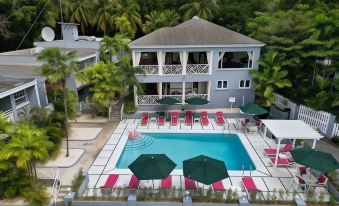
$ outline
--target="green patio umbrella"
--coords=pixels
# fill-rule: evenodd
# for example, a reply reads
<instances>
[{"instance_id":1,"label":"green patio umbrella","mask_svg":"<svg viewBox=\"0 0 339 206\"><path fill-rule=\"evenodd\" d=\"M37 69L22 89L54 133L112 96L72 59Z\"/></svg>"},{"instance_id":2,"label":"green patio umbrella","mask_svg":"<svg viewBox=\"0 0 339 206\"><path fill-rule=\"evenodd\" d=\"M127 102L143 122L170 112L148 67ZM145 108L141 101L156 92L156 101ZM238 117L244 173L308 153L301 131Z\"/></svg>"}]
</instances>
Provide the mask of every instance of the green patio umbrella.
<instances>
[{"instance_id":1,"label":"green patio umbrella","mask_svg":"<svg viewBox=\"0 0 339 206\"><path fill-rule=\"evenodd\" d=\"M202 155L183 161L183 168L184 176L202 183L208 185L226 178L229 177L226 167L224 162L213 158Z\"/></svg>"},{"instance_id":2,"label":"green patio umbrella","mask_svg":"<svg viewBox=\"0 0 339 206\"><path fill-rule=\"evenodd\" d=\"M204 105L209 103L209 101L205 99L198 97L191 97L193 98L186 99L185 102L191 105Z\"/></svg>"},{"instance_id":3,"label":"green patio umbrella","mask_svg":"<svg viewBox=\"0 0 339 206\"><path fill-rule=\"evenodd\" d=\"M164 105L173 105L179 103L180 103L177 99L170 97L164 97L164 98L156 100L157 103Z\"/></svg>"},{"instance_id":4,"label":"green patio umbrella","mask_svg":"<svg viewBox=\"0 0 339 206\"><path fill-rule=\"evenodd\" d=\"M260 115L268 113L269 112L265 109L255 104L248 104L244 106L240 106L239 109L244 113L251 115Z\"/></svg>"},{"instance_id":5,"label":"green patio umbrella","mask_svg":"<svg viewBox=\"0 0 339 206\"><path fill-rule=\"evenodd\" d=\"M297 163L305 166L319 171L323 173L325 173L339 169L339 164L337 160L330 154L325 152L319 151L313 149L305 148L298 148L300 149L295 149L290 152L294 159Z\"/></svg>"},{"instance_id":6,"label":"green patio umbrella","mask_svg":"<svg viewBox=\"0 0 339 206\"><path fill-rule=\"evenodd\" d=\"M128 167L139 180L145 180L164 179L168 177L168 176L176 166L176 164L164 154L141 154L135 161L131 163ZM153 189L154 187L154 182L153 184Z\"/></svg>"}]
</instances>

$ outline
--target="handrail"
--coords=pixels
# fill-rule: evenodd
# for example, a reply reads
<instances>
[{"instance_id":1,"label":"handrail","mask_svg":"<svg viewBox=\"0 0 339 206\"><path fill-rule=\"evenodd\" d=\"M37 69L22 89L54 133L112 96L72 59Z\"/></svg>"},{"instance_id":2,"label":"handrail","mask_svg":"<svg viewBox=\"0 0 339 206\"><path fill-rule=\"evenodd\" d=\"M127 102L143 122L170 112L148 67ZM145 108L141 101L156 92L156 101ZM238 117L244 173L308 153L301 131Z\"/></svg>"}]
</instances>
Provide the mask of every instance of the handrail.
<instances>
[{"instance_id":1,"label":"handrail","mask_svg":"<svg viewBox=\"0 0 339 206\"><path fill-rule=\"evenodd\" d=\"M124 103L123 103L120 110L120 121L124 120L123 119L123 113L124 107Z\"/></svg>"}]
</instances>

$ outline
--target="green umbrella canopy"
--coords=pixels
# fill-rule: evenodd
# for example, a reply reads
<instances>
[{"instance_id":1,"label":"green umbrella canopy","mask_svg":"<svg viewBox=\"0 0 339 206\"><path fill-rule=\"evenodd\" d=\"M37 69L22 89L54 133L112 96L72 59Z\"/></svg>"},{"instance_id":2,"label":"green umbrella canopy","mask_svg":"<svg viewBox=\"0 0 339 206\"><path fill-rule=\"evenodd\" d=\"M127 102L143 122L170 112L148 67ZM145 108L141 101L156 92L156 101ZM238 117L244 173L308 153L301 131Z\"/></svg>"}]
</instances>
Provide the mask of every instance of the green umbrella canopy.
<instances>
[{"instance_id":1,"label":"green umbrella canopy","mask_svg":"<svg viewBox=\"0 0 339 206\"><path fill-rule=\"evenodd\" d=\"M164 98L156 100L157 103L164 105L173 105L179 103L180 103L177 99L170 97L164 97Z\"/></svg>"},{"instance_id":2,"label":"green umbrella canopy","mask_svg":"<svg viewBox=\"0 0 339 206\"><path fill-rule=\"evenodd\" d=\"M303 148L299 148L301 149L295 149L290 152L294 159L297 163L311 168L319 171L325 173L339 169L339 164L335 158L330 154L325 152L318 151L313 149Z\"/></svg>"},{"instance_id":3,"label":"green umbrella canopy","mask_svg":"<svg viewBox=\"0 0 339 206\"><path fill-rule=\"evenodd\" d=\"M184 176L202 183L208 185L218 181L226 178L229 177L226 167L224 162L219 160L215 159L202 155L183 161L183 166Z\"/></svg>"},{"instance_id":4,"label":"green umbrella canopy","mask_svg":"<svg viewBox=\"0 0 339 206\"><path fill-rule=\"evenodd\" d=\"M176 164L164 154L141 154L135 161L131 163L128 167L139 180L148 180L159 179L163 179L167 178L167 177L176 166Z\"/></svg>"},{"instance_id":5,"label":"green umbrella canopy","mask_svg":"<svg viewBox=\"0 0 339 206\"><path fill-rule=\"evenodd\" d=\"M186 99L185 102L191 105L204 105L209 103L209 101L205 99L198 97L194 97L192 98Z\"/></svg>"},{"instance_id":6,"label":"green umbrella canopy","mask_svg":"<svg viewBox=\"0 0 339 206\"><path fill-rule=\"evenodd\" d=\"M248 104L244 106L240 106L239 109L244 113L251 115L260 115L268 113L269 112L265 109L255 104Z\"/></svg>"}]
</instances>

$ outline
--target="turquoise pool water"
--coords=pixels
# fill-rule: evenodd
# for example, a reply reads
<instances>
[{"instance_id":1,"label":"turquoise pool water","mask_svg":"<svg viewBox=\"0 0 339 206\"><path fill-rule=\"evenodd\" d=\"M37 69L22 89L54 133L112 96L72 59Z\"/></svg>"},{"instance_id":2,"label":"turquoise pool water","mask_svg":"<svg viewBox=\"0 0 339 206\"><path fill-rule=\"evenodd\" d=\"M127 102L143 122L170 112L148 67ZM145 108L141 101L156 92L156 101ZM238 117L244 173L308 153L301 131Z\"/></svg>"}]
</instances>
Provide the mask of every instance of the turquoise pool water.
<instances>
[{"instance_id":1,"label":"turquoise pool water","mask_svg":"<svg viewBox=\"0 0 339 206\"><path fill-rule=\"evenodd\" d=\"M176 169L182 169L182 161L199 155L204 155L224 161L228 170L242 170L242 165L244 165L245 170L249 170L251 164L252 170L256 169L246 150L242 144L239 138L236 134L212 134L172 133L148 133L143 135L139 139L133 140L128 140L128 141L117 163L116 168L126 169L130 163L131 163L141 154L165 154L174 161L177 165Z\"/></svg>"}]
</instances>

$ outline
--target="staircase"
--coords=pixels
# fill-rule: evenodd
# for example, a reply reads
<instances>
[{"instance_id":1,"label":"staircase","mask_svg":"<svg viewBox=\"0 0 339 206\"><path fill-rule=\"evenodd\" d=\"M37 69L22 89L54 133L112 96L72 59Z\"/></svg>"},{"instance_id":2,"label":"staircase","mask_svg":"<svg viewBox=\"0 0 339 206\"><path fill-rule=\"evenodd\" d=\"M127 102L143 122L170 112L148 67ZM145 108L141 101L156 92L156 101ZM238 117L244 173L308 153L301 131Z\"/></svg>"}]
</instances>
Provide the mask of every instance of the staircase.
<instances>
[{"instance_id":1,"label":"staircase","mask_svg":"<svg viewBox=\"0 0 339 206\"><path fill-rule=\"evenodd\" d=\"M142 136L134 140L129 140L126 145L125 147L125 151L135 151L143 149L148 147L153 144L154 140L154 138L150 136L146 135L142 135Z\"/></svg>"},{"instance_id":2,"label":"staircase","mask_svg":"<svg viewBox=\"0 0 339 206\"><path fill-rule=\"evenodd\" d=\"M111 122L120 122L121 120L121 110L122 104L120 101L118 104L114 105L112 105L111 112Z\"/></svg>"}]
</instances>

